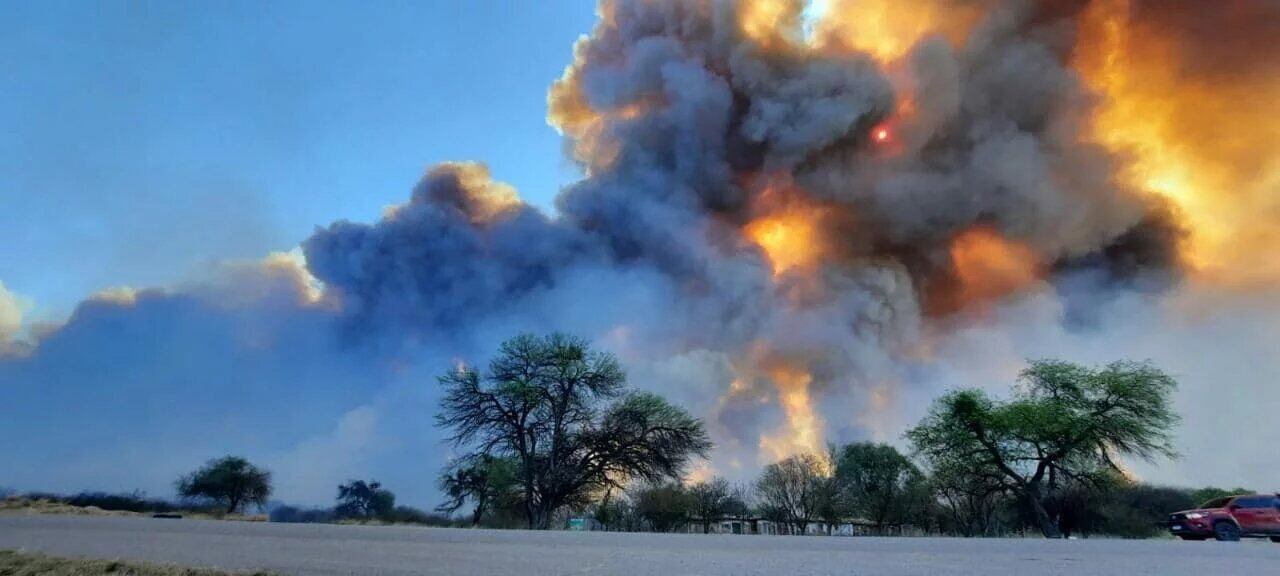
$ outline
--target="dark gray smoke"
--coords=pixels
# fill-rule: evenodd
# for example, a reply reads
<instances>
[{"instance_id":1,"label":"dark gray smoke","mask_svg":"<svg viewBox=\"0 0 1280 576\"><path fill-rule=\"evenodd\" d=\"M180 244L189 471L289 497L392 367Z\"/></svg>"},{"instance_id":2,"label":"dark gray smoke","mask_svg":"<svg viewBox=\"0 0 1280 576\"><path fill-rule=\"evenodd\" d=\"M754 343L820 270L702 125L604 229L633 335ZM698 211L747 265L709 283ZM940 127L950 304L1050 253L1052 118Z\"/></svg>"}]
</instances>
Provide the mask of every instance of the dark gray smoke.
<instances>
[{"instance_id":1,"label":"dark gray smoke","mask_svg":"<svg viewBox=\"0 0 1280 576\"><path fill-rule=\"evenodd\" d=\"M494 209L495 197L505 197L476 165L444 165L427 175L408 203L375 225L339 223L319 231L303 245L310 269L342 304L344 322L358 334L405 334L444 348L468 339L477 326L558 326L614 341L642 364L700 352L704 363L687 400L718 412L722 450L736 460L754 460L760 439L783 420L767 366L796 362L812 375L814 403L825 407L823 436L833 439L872 436L871 411L883 408L883 375L915 348L922 319L961 311L949 250L956 236L980 226L1028 248L1046 268L1079 277L1126 284L1139 277L1176 277L1178 228L1169 209L1150 195L1116 184L1119 161L1097 146L1084 143L1083 122L1093 102L1068 64L1074 10L1023 1L996 5L960 47L936 37L919 43L903 71L917 87L910 118L895 118L901 98L884 66L857 51L762 45L741 32L737 2L617 0L602 3L600 24L575 48L575 62L550 92L550 120L566 134L566 148L587 176L561 193L553 218L512 200ZM825 216L814 224L829 252L817 273L775 279L764 253L741 233L746 223L770 210L767 188L782 180L787 200L820 205ZM880 124L894 129L892 148L877 147L870 134ZM609 304L639 292L649 310ZM592 310L586 322L554 306ZM726 387L737 376L750 391L728 394Z\"/></svg>"}]
</instances>

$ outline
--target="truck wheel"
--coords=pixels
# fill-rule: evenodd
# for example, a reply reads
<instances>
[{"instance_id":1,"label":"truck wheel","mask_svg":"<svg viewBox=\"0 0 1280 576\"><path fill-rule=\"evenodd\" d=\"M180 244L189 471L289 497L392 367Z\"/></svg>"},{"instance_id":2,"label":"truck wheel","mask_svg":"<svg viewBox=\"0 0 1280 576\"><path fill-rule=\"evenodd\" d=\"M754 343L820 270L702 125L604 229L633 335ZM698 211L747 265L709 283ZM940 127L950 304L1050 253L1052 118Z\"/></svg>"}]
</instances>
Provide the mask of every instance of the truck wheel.
<instances>
[{"instance_id":1,"label":"truck wheel","mask_svg":"<svg viewBox=\"0 0 1280 576\"><path fill-rule=\"evenodd\" d=\"M1235 523L1226 521L1219 521L1214 526L1214 535L1217 541L1236 541L1240 540L1241 534L1240 529Z\"/></svg>"},{"instance_id":2,"label":"truck wheel","mask_svg":"<svg viewBox=\"0 0 1280 576\"><path fill-rule=\"evenodd\" d=\"M1278 543L1280 543L1280 536L1274 536L1270 537L1271 542Z\"/></svg>"}]
</instances>

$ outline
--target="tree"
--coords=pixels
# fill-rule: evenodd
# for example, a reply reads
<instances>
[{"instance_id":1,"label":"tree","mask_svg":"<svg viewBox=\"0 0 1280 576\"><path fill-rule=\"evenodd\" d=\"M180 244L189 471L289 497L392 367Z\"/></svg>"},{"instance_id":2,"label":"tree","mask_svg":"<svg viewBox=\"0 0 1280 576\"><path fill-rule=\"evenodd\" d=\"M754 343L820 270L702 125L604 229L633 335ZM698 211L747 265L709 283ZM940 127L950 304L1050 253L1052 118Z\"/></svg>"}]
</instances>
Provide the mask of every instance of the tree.
<instances>
[{"instance_id":1,"label":"tree","mask_svg":"<svg viewBox=\"0 0 1280 576\"><path fill-rule=\"evenodd\" d=\"M446 392L436 423L453 431L450 438L456 447L471 451L468 457L490 454L514 460L529 528L547 529L555 511L567 506L583 508L610 487L620 488L631 478L652 482L678 478L693 456L705 456L711 445L701 421L653 394L626 391L624 372L613 355L590 351L585 340L558 334L545 337L522 335L505 342L485 374L470 368L453 369L439 379Z\"/></svg>"},{"instance_id":2,"label":"tree","mask_svg":"<svg viewBox=\"0 0 1280 576\"><path fill-rule=\"evenodd\" d=\"M933 459L929 462L931 473L929 480L930 486L950 524L951 531L967 537L991 535L996 528L998 510L1002 503L1002 497L1006 492L1006 484L999 472L972 466L958 459L946 457Z\"/></svg>"},{"instance_id":3,"label":"tree","mask_svg":"<svg viewBox=\"0 0 1280 576\"><path fill-rule=\"evenodd\" d=\"M1130 538L1148 538L1164 531L1163 522L1171 511L1184 510L1194 508L1199 504L1187 490L1123 481L1114 487L1104 498L1099 511L1102 519L1097 531L1115 536Z\"/></svg>"},{"instance_id":4,"label":"tree","mask_svg":"<svg viewBox=\"0 0 1280 576\"><path fill-rule=\"evenodd\" d=\"M650 529L657 532L670 532L684 525L688 522L693 505L692 496L677 481L643 485L632 495L636 514L647 523Z\"/></svg>"},{"instance_id":5,"label":"tree","mask_svg":"<svg viewBox=\"0 0 1280 576\"><path fill-rule=\"evenodd\" d=\"M459 459L442 474L439 484L440 488L449 499L436 510L451 514L460 508L468 501L473 501L472 526L479 525L484 515L492 509L510 506L518 501L515 463L509 459L482 454L469 458Z\"/></svg>"},{"instance_id":6,"label":"tree","mask_svg":"<svg viewBox=\"0 0 1280 576\"><path fill-rule=\"evenodd\" d=\"M375 518L388 519L395 508L395 494L384 488L376 481L353 480L338 487L338 504L335 511L339 517L371 519Z\"/></svg>"},{"instance_id":7,"label":"tree","mask_svg":"<svg viewBox=\"0 0 1280 576\"><path fill-rule=\"evenodd\" d=\"M206 499L225 509L227 513L235 513L248 504L254 504L261 508L265 506L271 493L271 473L253 465L243 458L230 456L211 460L195 471L178 479L176 486L179 495L184 498Z\"/></svg>"},{"instance_id":8,"label":"tree","mask_svg":"<svg viewBox=\"0 0 1280 576\"><path fill-rule=\"evenodd\" d=\"M704 534L710 532L711 523L731 514L744 514L746 510L745 498L740 491L731 487L728 481L720 477L715 477L708 481L696 483L688 488L691 505L691 513L701 522Z\"/></svg>"},{"instance_id":9,"label":"tree","mask_svg":"<svg viewBox=\"0 0 1280 576\"><path fill-rule=\"evenodd\" d=\"M836 484L846 511L874 523L878 532L882 532L887 524L901 525L913 517L918 518L920 510L926 503L928 490L925 476L916 466L895 448L886 444L852 443L839 450L835 465Z\"/></svg>"},{"instance_id":10,"label":"tree","mask_svg":"<svg viewBox=\"0 0 1280 576\"><path fill-rule=\"evenodd\" d=\"M766 466L757 482L756 491L762 508L766 516L791 525L797 533L804 534L808 524L818 517L820 511L827 500L827 464L820 456L805 453L793 456Z\"/></svg>"},{"instance_id":11,"label":"tree","mask_svg":"<svg viewBox=\"0 0 1280 576\"><path fill-rule=\"evenodd\" d=\"M1174 379L1147 363L1115 362L1097 370L1057 360L1038 360L1023 371L1010 401L996 401L977 389L956 391L936 400L925 420L906 434L919 455L932 462L953 462L955 466L971 466L998 481L1028 504L1034 523L1046 537L1060 537L1060 530L1045 507L1052 492L1068 481L1090 483L1109 471L1118 471L1117 459L1125 455L1151 460L1159 456L1174 457L1170 429L1178 421L1169 397L1176 387Z\"/></svg>"},{"instance_id":12,"label":"tree","mask_svg":"<svg viewBox=\"0 0 1280 576\"><path fill-rule=\"evenodd\" d=\"M1244 494L1251 494L1255 491L1245 488L1224 489L1215 487L1205 487L1190 491L1190 496L1196 506L1201 505L1215 499Z\"/></svg>"}]
</instances>

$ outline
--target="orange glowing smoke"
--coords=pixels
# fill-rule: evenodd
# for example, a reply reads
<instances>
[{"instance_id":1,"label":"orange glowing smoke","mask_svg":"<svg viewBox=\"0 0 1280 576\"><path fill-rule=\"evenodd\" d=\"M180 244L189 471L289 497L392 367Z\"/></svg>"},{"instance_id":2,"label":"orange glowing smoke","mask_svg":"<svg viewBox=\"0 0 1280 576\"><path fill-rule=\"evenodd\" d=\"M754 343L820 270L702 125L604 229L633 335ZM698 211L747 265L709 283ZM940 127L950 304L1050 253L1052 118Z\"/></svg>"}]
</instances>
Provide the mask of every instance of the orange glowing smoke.
<instances>
[{"instance_id":1,"label":"orange glowing smoke","mask_svg":"<svg viewBox=\"0 0 1280 576\"><path fill-rule=\"evenodd\" d=\"M801 18L806 2L802 0L756 0L740 3L738 23L744 35L765 49L776 48L782 45L797 44L801 42Z\"/></svg>"},{"instance_id":2,"label":"orange glowing smoke","mask_svg":"<svg viewBox=\"0 0 1280 576\"><path fill-rule=\"evenodd\" d=\"M779 177L780 182L773 182L756 196L754 210L760 214L742 229L746 237L760 247L769 263L775 278L793 270L811 269L821 262L827 252L823 224L828 210L807 199L801 190L784 177Z\"/></svg>"},{"instance_id":3,"label":"orange glowing smoke","mask_svg":"<svg viewBox=\"0 0 1280 576\"><path fill-rule=\"evenodd\" d=\"M745 230L746 235L763 250L775 276L779 276L793 269L813 267L820 260L822 239L817 226L818 211L795 208L761 218L749 223Z\"/></svg>"},{"instance_id":4,"label":"orange glowing smoke","mask_svg":"<svg viewBox=\"0 0 1280 576\"><path fill-rule=\"evenodd\" d=\"M907 54L920 40L931 34L939 34L957 44L961 42L965 33L977 20L980 14L975 4L942 0L830 0L817 27L816 36L819 46L847 48L867 53L880 62L895 61Z\"/></svg>"},{"instance_id":5,"label":"orange glowing smoke","mask_svg":"<svg viewBox=\"0 0 1280 576\"><path fill-rule=\"evenodd\" d=\"M1041 276L1041 266L1035 253L1029 248L1007 239L988 227L977 227L966 231L955 238L950 246L950 254L955 275L959 285L954 295L956 301L949 307L956 309L968 304L994 300L1010 295L1036 282Z\"/></svg>"},{"instance_id":6,"label":"orange glowing smoke","mask_svg":"<svg viewBox=\"0 0 1280 576\"><path fill-rule=\"evenodd\" d=\"M819 454L823 453L822 421L813 408L810 390L813 376L797 366L781 365L769 369L769 376L777 389L779 402L786 419L785 427L775 433L761 435L760 442L761 451L776 461L795 454L808 453Z\"/></svg>"},{"instance_id":7,"label":"orange glowing smoke","mask_svg":"<svg viewBox=\"0 0 1280 576\"><path fill-rule=\"evenodd\" d=\"M1104 97L1092 122L1093 137L1106 147L1132 159L1123 175L1129 185L1161 194L1177 205L1190 234L1187 257L1202 276L1233 283L1280 282L1280 208L1280 53L1275 44L1280 36L1280 5L1261 2L1227 1L1205 10L1173 3L1095 0L1083 16L1075 64L1091 87Z\"/></svg>"}]
</instances>

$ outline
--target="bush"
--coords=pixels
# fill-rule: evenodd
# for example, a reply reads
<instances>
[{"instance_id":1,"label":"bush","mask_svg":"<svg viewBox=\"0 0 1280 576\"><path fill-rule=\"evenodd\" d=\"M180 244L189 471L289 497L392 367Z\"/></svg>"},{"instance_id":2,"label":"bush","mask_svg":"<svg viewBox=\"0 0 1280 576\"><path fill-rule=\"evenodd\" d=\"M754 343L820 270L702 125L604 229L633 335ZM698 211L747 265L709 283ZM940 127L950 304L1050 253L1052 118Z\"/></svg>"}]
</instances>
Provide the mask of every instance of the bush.
<instances>
[{"instance_id":1,"label":"bush","mask_svg":"<svg viewBox=\"0 0 1280 576\"><path fill-rule=\"evenodd\" d=\"M78 507L96 507L103 510L116 511L126 511L138 513L165 513L178 510L177 505L162 499L147 499L144 493L136 491L131 493L112 494L101 492L83 492L61 500L65 504Z\"/></svg>"},{"instance_id":2,"label":"bush","mask_svg":"<svg viewBox=\"0 0 1280 576\"><path fill-rule=\"evenodd\" d=\"M439 513L429 512L408 506L396 506L386 518L387 521L395 523L414 524L443 527L456 526L457 522L449 516Z\"/></svg>"},{"instance_id":3,"label":"bush","mask_svg":"<svg viewBox=\"0 0 1280 576\"><path fill-rule=\"evenodd\" d=\"M1126 538L1147 538L1166 532L1160 524L1172 512L1193 508L1199 504L1188 490L1136 483L1119 487L1109 495L1110 504L1100 512L1104 518L1100 528L1103 533Z\"/></svg>"},{"instance_id":4,"label":"bush","mask_svg":"<svg viewBox=\"0 0 1280 576\"><path fill-rule=\"evenodd\" d=\"M335 515L333 511L329 509L318 508L306 509L290 506L280 506L270 512L269 519L272 522L287 523L329 523L335 521Z\"/></svg>"}]
</instances>

